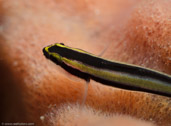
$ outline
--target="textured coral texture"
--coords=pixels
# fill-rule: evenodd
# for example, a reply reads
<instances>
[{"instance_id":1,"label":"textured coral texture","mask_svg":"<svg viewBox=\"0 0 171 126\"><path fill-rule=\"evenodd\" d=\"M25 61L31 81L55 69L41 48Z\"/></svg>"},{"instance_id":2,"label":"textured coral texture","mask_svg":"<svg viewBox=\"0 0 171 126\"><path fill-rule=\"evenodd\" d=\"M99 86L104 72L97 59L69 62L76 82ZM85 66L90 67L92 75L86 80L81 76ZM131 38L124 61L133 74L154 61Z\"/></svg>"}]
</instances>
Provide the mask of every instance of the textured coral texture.
<instances>
[{"instance_id":1,"label":"textured coral texture","mask_svg":"<svg viewBox=\"0 0 171 126\"><path fill-rule=\"evenodd\" d=\"M66 71L61 67L53 63L45 58L42 52L42 48L50 44L57 42L62 42L69 46L82 49L92 53L98 55L105 50L102 57L109 59L138 65L160 71L171 75L171 0L127 0L71 0L0 0L0 96L1 100L0 105L0 122L29 122L39 126L45 125L48 126L70 126L74 125L91 126L108 126L112 125L129 126L152 126L156 125L163 126L170 126L171 122L171 98L143 92L132 91L106 86L93 80L88 84L88 90L87 97L83 105L83 101L85 93L86 82L78 77L71 74Z\"/></svg>"}]
</instances>

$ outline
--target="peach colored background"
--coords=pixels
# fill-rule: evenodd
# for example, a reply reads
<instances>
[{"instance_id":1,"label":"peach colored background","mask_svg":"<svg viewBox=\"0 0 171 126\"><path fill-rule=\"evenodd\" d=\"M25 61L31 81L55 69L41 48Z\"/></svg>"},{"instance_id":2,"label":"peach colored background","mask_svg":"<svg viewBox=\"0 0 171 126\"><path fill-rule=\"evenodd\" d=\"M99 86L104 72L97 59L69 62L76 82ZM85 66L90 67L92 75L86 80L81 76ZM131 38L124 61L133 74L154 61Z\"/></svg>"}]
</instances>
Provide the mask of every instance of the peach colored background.
<instances>
[{"instance_id":1,"label":"peach colored background","mask_svg":"<svg viewBox=\"0 0 171 126\"><path fill-rule=\"evenodd\" d=\"M62 42L70 46L80 48L97 55L109 45L109 46L103 57L114 60L135 64L171 74L171 27L170 23L171 15L171 4L170 0L162 0L142 1L131 0L127 1L121 0L70 0L35 0L0 0L0 79L1 115L1 119L5 122L33 122L39 125L43 125L39 117L49 112L48 107L50 104L54 104L58 107L63 104L68 103L81 103L83 97L85 85L84 81L66 72L65 70L46 59L43 55L42 48L50 44L57 42ZM97 110L113 113L120 113L143 119L150 121L152 120L159 125L168 126L171 124L171 100L170 98L139 92L133 92L105 86L92 80L89 85L87 99L85 104Z\"/></svg>"}]
</instances>

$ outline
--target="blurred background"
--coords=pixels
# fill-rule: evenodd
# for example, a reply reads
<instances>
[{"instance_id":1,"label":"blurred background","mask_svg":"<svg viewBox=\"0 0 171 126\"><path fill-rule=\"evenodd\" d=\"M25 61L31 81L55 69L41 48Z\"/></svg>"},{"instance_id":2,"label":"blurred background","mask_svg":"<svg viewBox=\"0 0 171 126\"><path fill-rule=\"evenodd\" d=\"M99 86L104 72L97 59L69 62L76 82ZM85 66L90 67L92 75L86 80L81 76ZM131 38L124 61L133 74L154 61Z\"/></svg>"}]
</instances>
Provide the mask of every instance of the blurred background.
<instances>
[{"instance_id":1,"label":"blurred background","mask_svg":"<svg viewBox=\"0 0 171 126\"><path fill-rule=\"evenodd\" d=\"M34 125L56 125L48 122L53 119L47 115L51 110L47 107L55 104L57 109L64 104L69 103L75 104L81 102L85 85L84 81L68 73L60 67L47 60L43 55L42 50L45 46L58 42L62 42L69 46L82 49L92 53L98 55L105 49L106 49L102 57L109 59L138 65L156 70L169 74L171 74L171 7L171 0L153 0L149 1L145 0L81 0L28 0L0 0L0 96L1 100L0 105L0 121L5 123L22 122L34 123ZM138 92L132 92L104 86L92 80L89 86L87 99L85 105L89 106L94 109L113 114L117 113L127 115L154 123L159 125L168 126L171 124L171 99L166 97ZM46 124L41 119L47 114ZM53 116L54 121L57 114ZM97 117L92 116L93 120Z\"/></svg>"}]
</instances>

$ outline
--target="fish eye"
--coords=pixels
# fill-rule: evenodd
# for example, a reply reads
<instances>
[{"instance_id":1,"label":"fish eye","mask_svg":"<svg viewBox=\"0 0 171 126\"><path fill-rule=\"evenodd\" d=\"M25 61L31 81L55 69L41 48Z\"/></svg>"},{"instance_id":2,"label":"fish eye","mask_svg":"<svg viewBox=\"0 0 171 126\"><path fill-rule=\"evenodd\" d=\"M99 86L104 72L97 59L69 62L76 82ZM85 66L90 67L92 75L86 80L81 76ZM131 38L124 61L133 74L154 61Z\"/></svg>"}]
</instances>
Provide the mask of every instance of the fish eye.
<instances>
[{"instance_id":1,"label":"fish eye","mask_svg":"<svg viewBox=\"0 0 171 126\"><path fill-rule=\"evenodd\" d=\"M62 45L64 45L64 43L59 43Z\"/></svg>"}]
</instances>

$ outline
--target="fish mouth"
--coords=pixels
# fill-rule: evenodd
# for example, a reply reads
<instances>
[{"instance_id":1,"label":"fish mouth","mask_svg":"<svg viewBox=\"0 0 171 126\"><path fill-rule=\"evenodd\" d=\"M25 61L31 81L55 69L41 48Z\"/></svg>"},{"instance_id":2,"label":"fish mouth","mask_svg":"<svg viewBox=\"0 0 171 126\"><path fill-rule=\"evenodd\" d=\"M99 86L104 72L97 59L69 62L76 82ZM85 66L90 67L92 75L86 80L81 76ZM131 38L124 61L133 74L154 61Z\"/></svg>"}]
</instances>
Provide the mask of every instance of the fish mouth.
<instances>
[{"instance_id":1,"label":"fish mouth","mask_svg":"<svg viewBox=\"0 0 171 126\"><path fill-rule=\"evenodd\" d=\"M46 50L45 48L47 47L44 47L42 51L43 51L44 56L49 59L50 59L50 55L49 54Z\"/></svg>"}]
</instances>

